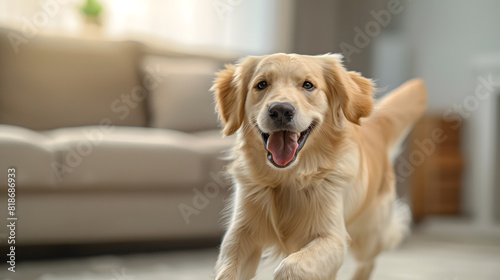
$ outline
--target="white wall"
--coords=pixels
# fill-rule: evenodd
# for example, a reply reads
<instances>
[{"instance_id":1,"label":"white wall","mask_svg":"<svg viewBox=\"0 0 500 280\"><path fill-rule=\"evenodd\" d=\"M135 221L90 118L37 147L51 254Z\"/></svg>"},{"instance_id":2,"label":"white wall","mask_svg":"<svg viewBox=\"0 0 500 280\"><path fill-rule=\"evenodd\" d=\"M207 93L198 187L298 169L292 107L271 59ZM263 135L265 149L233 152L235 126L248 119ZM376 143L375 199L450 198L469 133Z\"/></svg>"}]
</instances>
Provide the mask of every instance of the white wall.
<instances>
[{"instance_id":1,"label":"white wall","mask_svg":"<svg viewBox=\"0 0 500 280\"><path fill-rule=\"evenodd\" d=\"M492 0L471 1L467 0L419 0L409 2L401 18L401 24L395 33L380 36L378 44L382 46L389 44L391 40L396 42L395 50L401 50L403 45L404 51L395 52L399 56L395 61L375 59L375 69L381 69L385 67L398 67L407 69L407 73L394 73L395 76L421 77L426 81L429 92L429 111L441 112L448 110L455 104L463 104L467 97L473 95L478 82L477 77L482 74L478 68L478 60L487 60L491 57L500 56L500 1ZM463 134L464 138L463 149L466 160L471 159L478 147L481 135L474 134L476 128L467 126L479 114L478 110L469 110L471 116L465 118ZM475 216L473 205L476 193L477 183L471 180L471 165L476 165L474 169L481 169L481 162L467 161L464 192L462 193L463 201L463 207L466 213ZM391 75L385 75L380 82L391 85ZM493 102L493 99L480 102ZM400 40L393 40L395 35ZM397 64L402 63L405 67Z\"/></svg>"},{"instance_id":2,"label":"white wall","mask_svg":"<svg viewBox=\"0 0 500 280\"><path fill-rule=\"evenodd\" d=\"M430 108L435 109L446 109L454 103L462 103L466 96L472 94L477 81L473 78L473 61L479 56L489 53L500 53L500 1L494 0L480 0L476 1L462 0L420 0L412 1L407 9L403 23L402 34L409 45L413 56L413 75L425 78L430 94Z\"/></svg>"}]
</instances>

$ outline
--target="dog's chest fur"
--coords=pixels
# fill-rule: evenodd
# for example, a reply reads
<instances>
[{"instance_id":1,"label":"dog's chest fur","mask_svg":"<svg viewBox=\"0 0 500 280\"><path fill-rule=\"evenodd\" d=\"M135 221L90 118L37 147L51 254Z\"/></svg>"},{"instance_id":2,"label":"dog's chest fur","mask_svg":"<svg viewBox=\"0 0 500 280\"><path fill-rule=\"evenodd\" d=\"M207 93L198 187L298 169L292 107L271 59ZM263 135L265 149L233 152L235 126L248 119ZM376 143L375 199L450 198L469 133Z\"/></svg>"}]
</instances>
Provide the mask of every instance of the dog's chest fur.
<instances>
[{"instance_id":1,"label":"dog's chest fur","mask_svg":"<svg viewBox=\"0 0 500 280\"><path fill-rule=\"evenodd\" d=\"M343 206L335 203L335 197L339 195L336 189L325 181L319 185L308 187L298 190L289 186L279 186L274 188L268 187L259 187L254 194L258 199L254 200L258 205L262 212L253 217L261 221L259 230L258 228L259 233L268 236L275 240L275 244L266 244L278 246L283 253L290 253L298 250L315 238L322 235L327 234L326 229L330 229L335 226L334 223L335 208Z\"/></svg>"}]
</instances>

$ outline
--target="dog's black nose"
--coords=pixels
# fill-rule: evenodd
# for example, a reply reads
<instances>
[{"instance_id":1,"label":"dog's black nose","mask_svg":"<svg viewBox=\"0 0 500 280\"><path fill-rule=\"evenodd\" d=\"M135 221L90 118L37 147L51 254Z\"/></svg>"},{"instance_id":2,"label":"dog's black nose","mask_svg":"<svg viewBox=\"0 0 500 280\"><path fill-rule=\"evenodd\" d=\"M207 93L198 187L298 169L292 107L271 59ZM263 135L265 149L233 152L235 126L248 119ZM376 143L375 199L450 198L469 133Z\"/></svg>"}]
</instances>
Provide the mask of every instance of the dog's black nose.
<instances>
[{"instance_id":1,"label":"dog's black nose","mask_svg":"<svg viewBox=\"0 0 500 280\"><path fill-rule=\"evenodd\" d=\"M281 103L275 102L277 103L273 103L269 106L268 111L269 115L272 120L281 124L285 124L291 121L293 118L295 114L295 108L292 104L288 103Z\"/></svg>"}]
</instances>

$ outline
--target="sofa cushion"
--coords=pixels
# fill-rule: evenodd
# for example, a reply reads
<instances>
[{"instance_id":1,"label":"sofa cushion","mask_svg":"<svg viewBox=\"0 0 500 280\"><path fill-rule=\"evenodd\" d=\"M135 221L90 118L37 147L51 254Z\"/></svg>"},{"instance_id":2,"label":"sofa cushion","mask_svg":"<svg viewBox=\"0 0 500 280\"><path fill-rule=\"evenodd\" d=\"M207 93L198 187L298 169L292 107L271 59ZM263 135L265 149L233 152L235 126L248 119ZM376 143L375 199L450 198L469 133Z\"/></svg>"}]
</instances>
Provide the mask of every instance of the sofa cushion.
<instances>
[{"instance_id":1,"label":"sofa cushion","mask_svg":"<svg viewBox=\"0 0 500 280\"><path fill-rule=\"evenodd\" d=\"M209 90L211 86L214 76L212 73L208 74L204 73L170 73L158 87L151 92L149 101L151 116L151 127L171 129L189 132L216 128L218 124L212 95Z\"/></svg>"},{"instance_id":2,"label":"sofa cushion","mask_svg":"<svg viewBox=\"0 0 500 280\"><path fill-rule=\"evenodd\" d=\"M224 170L230 159L232 150L234 148L237 135L233 135L226 137L222 137L221 131L219 128L214 130L209 130L192 133L193 136L196 140L196 148L208 154L208 164L210 167L210 172L218 172Z\"/></svg>"},{"instance_id":3,"label":"sofa cushion","mask_svg":"<svg viewBox=\"0 0 500 280\"><path fill-rule=\"evenodd\" d=\"M46 132L47 136L53 139L53 149L60 154L59 173L61 180L60 187L70 189L101 187L122 189L127 188L175 188L195 185L199 184L208 177L207 171L208 154L196 148L194 137L185 133L168 130L138 127L112 127L89 126L76 128L62 128Z\"/></svg>"},{"instance_id":4,"label":"sofa cushion","mask_svg":"<svg viewBox=\"0 0 500 280\"><path fill-rule=\"evenodd\" d=\"M195 132L191 134L194 138L198 141L196 145L198 149L201 149L208 153L211 153L215 155L222 156L227 155L230 149L234 146L236 139L237 135L235 134L225 137L222 136L221 129L210 129L212 130L207 130Z\"/></svg>"},{"instance_id":5,"label":"sofa cushion","mask_svg":"<svg viewBox=\"0 0 500 280\"><path fill-rule=\"evenodd\" d=\"M226 195L226 189L221 188L219 194L213 198L203 210L189 216L188 224L179 210L179 205L183 204L192 206L194 193L190 190L184 191L159 190L147 191L77 192L52 192L45 195L38 193L26 193L19 199L17 214L23 229L17 232L18 240L22 240L22 245L84 244L109 243L139 241L165 241L195 239L220 238L223 232L220 214L225 204L223 199ZM109 278L104 277L97 279L105 280L146 279L144 278ZM57 278L60 279L90 279L85 277ZM52 277L42 277L37 279L55 279ZM2 214L8 211L3 209ZM11 278L15 279L27 279L25 278Z\"/></svg>"},{"instance_id":6,"label":"sofa cushion","mask_svg":"<svg viewBox=\"0 0 500 280\"><path fill-rule=\"evenodd\" d=\"M10 43L8 34L22 34L12 30L0 29L0 123L17 125L37 130L43 130L61 127L89 125L98 125L102 119L110 119L114 125L146 126L145 102L138 102L136 87L142 85L139 73L140 45L133 42L116 42L44 37L40 35L30 39L28 43L19 45L19 52L16 53ZM127 97L132 100L126 101Z\"/></svg>"},{"instance_id":7,"label":"sofa cushion","mask_svg":"<svg viewBox=\"0 0 500 280\"><path fill-rule=\"evenodd\" d=\"M46 187L54 187L57 183L57 177L51 167L53 163L57 161L57 155L51 148L50 139L42 134L22 127L7 125L0 125L0 188L6 189L7 185L7 169L13 167L16 169L16 180L18 189L22 189Z\"/></svg>"}]
</instances>

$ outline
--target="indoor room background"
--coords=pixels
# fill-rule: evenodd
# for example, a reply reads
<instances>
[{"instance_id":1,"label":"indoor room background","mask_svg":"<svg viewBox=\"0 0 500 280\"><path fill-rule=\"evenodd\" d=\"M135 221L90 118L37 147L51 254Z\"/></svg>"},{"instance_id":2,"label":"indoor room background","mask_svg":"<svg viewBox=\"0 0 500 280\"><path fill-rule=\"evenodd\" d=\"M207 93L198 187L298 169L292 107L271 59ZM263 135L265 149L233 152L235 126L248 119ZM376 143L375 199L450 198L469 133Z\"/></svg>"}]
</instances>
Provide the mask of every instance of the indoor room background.
<instances>
[{"instance_id":1,"label":"indoor room background","mask_svg":"<svg viewBox=\"0 0 500 280\"><path fill-rule=\"evenodd\" d=\"M412 208L414 230L407 243L383 260L373 279L493 279L499 275L500 235L500 110L500 2L492 0L370 0L343 1L339 0L141 0L0 0L0 221L8 221L8 169L16 169L16 273L8 273L11 229L0 226L1 279L209 279L224 227L221 213L232 191L229 181L223 172L226 161L223 156L235 140L231 137L222 139L210 87L217 71L245 56L280 52L306 54L343 53L346 68L360 73L376 82L376 98L380 98L410 78L419 77L425 81L429 95L428 110L409 135L394 163L398 193ZM408 257L416 266L400 266L398 276L388 270L401 256ZM418 250L420 246L448 253L426 262L426 249ZM473 267L484 264L478 278L474 278ZM450 271L437 265L441 261L457 269ZM464 252L463 256L453 258L454 250Z\"/></svg>"}]
</instances>

